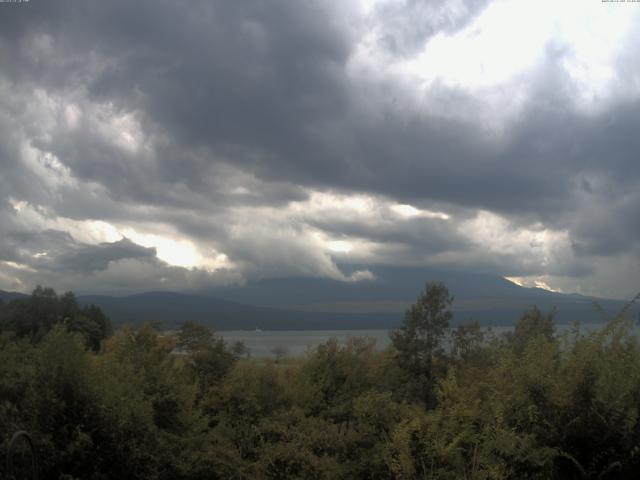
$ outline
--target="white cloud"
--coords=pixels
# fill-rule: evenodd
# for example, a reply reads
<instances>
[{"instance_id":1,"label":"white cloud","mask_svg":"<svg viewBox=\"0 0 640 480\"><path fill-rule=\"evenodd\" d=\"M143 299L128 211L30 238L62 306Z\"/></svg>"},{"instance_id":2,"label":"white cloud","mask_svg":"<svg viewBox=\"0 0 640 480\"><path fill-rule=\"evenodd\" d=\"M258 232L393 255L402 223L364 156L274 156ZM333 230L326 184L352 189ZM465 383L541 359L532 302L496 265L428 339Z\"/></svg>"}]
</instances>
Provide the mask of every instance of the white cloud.
<instances>
[{"instance_id":1,"label":"white cloud","mask_svg":"<svg viewBox=\"0 0 640 480\"><path fill-rule=\"evenodd\" d=\"M157 258L172 266L188 268L201 268L211 272L224 268L227 269L232 267L227 256L210 248L208 255L203 255L200 248L192 241L184 238L177 238L167 235L163 235L151 233L142 233L135 229L130 227L126 227L121 230L123 236L132 240L136 243L148 248L155 248Z\"/></svg>"},{"instance_id":2,"label":"white cloud","mask_svg":"<svg viewBox=\"0 0 640 480\"><path fill-rule=\"evenodd\" d=\"M390 206L390 208L401 216L410 218L415 217L431 218L435 218L443 220L449 220L451 216L443 212L433 211L422 209L417 209L411 205L405 204L398 204Z\"/></svg>"},{"instance_id":3,"label":"white cloud","mask_svg":"<svg viewBox=\"0 0 640 480\"><path fill-rule=\"evenodd\" d=\"M490 123L497 132L519 113L536 94L541 69L549 62L557 62L565 77L570 83L575 107L584 113L599 112L615 98L636 98L640 93L639 89L620 81L617 74L621 52L629 46L634 26L640 18L640 10L631 5L606 4L598 0L577 0L524 2L520 0L495 0L463 28L451 31L443 29L424 39L424 43L412 55L394 54L384 47L387 36L384 13L364 32L351 59L350 68L356 77L385 79L402 86L396 100L402 108L415 109L418 105L420 110L443 116L475 121L479 124ZM427 8L417 11L418 17L405 20L405 28L434 21L437 16ZM461 106L447 100L447 89L462 92L468 96ZM455 2L444 2L453 18L464 13L464 9Z\"/></svg>"},{"instance_id":4,"label":"white cloud","mask_svg":"<svg viewBox=\"0 0 640 480\"><path fill-rule=\"evenodd\" d=\"M332 241L328 242L328 247L332 252L341 253L347 253L353 250L353 247L350 242L346 241L342 241L338 240L339 241Z\"/></svg>"},{"instance_id":5,"label":"white cloud","mask_svg":"<svg viewBox=\"0 0 640 480\"><path fill-rule=\"evenodd\" d=\"M376 278L375 274L368 270L359 270L354 272L348 277L348 281L352 282L371 281L375 280Z\"/></svg>"}]
</instances>

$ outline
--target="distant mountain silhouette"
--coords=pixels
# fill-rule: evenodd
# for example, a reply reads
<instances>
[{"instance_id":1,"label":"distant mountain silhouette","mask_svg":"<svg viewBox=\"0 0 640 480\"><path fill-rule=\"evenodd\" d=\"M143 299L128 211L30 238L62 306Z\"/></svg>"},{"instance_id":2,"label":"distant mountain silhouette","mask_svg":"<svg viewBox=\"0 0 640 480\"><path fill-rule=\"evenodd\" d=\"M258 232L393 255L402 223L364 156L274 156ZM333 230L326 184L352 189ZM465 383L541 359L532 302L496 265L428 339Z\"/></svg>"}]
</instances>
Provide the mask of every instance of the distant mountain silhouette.
<instances>
[{"instance_id":1,"label":"distant mountain silhouette","mask_svg":"<svg viewBox=\"0 0 640 480\"><path fill-rule=\"evenodd\" d=\"M0 291L0 300L4 302L8 302L12 300L26 298L29 296L25 294L17 292L9 292L1 290Z\"/></svg>"},{"instance_id":2,"label":"distant mountain silhouette","mask_svg":"<svg viewBox=\"0 0 640 480\"><path fill-rule=\"evenodd\" d=\"M221 287L202 293L212 296L242 303L303 312L384 315L396 324L400 322L407 307L415 301L427 281L444 281L453 296L454 322L477 320L486 325L513 325L525 310L535 305L545 311L555 309L557 322L565 323L577 320L584 322L599 322L605 320L594 304L592 298L576 294L564 294L537 288L524 288L497 275L444 272L421 268L397 267L379 267L371 270L376 279L357 282L349 282L319 278L293 278L271 279L240 286ZM615 315L626 302L602 299L598 301L609 317Z\"/></svg>"},{"instance_id":3,"label":"distant mountain silhouette","mask_svg":"<svg viewBox=\"0 0 640 480\"><path fill-rule=\"evenodd\" d=\"M222 287L194 294L167 292L151 292L120 297L97 295L78 295L80 304L96 304L110 317L115 326L126 324L137 325L147 322L158 322L165 328L174 328L189 320L205 324L219 330L321 330L394 328L401 324L406 308L414 302L428 281L444 281L454 298L454 324L476 320L485 326L514 325L525 310L535 305L544 311L555 310L557 323L565 323L577 320L584 323L603 322L614 315L626 304L621 300L597 300L605 311L605 316L594 306L593 299L578 294L563 294L536 288L524 288L496 275L441 272L421 268L381 267L371 270L376 279L354 282L315 278L285 278L260 281L241 286ZM0 291L0 299L4 301L27 297L20 293ZM637 318L638 305L628 312Z\"/></svg>"},{"instance_id":4,"label":"distant mountain silhouette","mask_svg":"<svg viewBox=\"0 0 640 480\"><path fill-rule=\"evenodd\" d=\"M535 288L524 288L499 276L494 275L442 272L418 268L396 267L381 267L371 270L376 279L357 282L347 282L323 278L293 278L271 279L240 286L221 287L208 291L210 295L240 302L266 306L299 305L346 301L402 301L413 302L424 288L426 281L443 281L456 298L475 298L500 297L537 299L542 298L560 298L566 295Z\"/></svg>"},{"instance_id":5,"label":"distant mountain silhouette","mask_svg":"<svg viewBox=\"0 0 640 480\"><path fill-rule=\"evenodd\" d=\"M398 324L398 318L385 314L345 314L305 312L254 306L204 296L170 292L150 292L124 297L115 297L92 295L78 297L80 304L97 304L111 319L115 326L126 324L137 325L147 322L159 322L163 328L176 328L186 321L190 320L210 326L218 330L317 330L390 328Z\"/></svg>"}]
</instances>

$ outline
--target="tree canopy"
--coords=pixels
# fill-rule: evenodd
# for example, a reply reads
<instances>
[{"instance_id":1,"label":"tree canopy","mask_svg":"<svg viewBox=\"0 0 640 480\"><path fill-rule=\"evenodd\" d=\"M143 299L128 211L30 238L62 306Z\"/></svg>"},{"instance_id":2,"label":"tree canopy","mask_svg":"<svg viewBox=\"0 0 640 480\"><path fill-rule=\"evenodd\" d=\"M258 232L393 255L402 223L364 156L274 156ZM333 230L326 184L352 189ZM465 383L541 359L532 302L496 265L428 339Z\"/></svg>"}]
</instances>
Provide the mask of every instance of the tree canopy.
<instances>
[{"instance_id":1,"label":"tree canopy","mask_svg":"<svg viewBox=\"0 0 640 480\"><path fill-rule=\"evenodd\" d=\"M41 478L64 479L379 479L632 479L640 469L640 343L630 320L618 317L596 331L582 331L578 324L563 334L556 334L552 315L533 310L525 313L511 335L496 335L473 324L449 329L451 297L443 284L428 284L387 349L379 350L371 339L352 338L344 344L332 339L300 357L248 358L212 330L187 322L179 332L163 332L149 324L137 329L124 327L102 341L96 352L85 333L63 319L76 317L79 310L72 295L58 296L50 289L40 289L33 300L12 305L10 311L24 314L8 321L3 307L3 329L0 340L0 458L4 458L11 433L25 429L31 434L38 454ZM429 403L415 387L429 381ZM41 320L31 324L31 311L37 311ZM5 463L0 461L0 478L5 478Z\"/></svg>"},{"instance_id":2,"label":"tree canopy","mask_svg":"<svg viewBox=\"0 0 640 480\"><path fill-rule=\"evenodd\" d=\"M434 356L442 355L442 342L447 333L452 315L450 308L453 298L444 284L440 282L429 282L414 304L407 310L404 321L401 327L391 333L392 342L398 353L399 362L411 375L414 382L416 382L419 396L428 404L433 400L431 396L433 384L434 370Z\"/></svg>"},{"instance_id":3,"label":"tree canopy","mask_svg":"<svg viewBox=\"0 0 640 480\"><path fill-rule=\"evenodd\" d=\"M99 350L101 343L113 332L109 318L95 305L80 306L73 292L67 292L62 295L57 295L53 289L37 286L29 297L22 299L15 299L5 304L0 304L0 332L10 333L20 338L27 338L35 342L39 341L56 325L63 325L69 332L81 334L90 348L94 351Z\"/></svg>"}]
</instances>

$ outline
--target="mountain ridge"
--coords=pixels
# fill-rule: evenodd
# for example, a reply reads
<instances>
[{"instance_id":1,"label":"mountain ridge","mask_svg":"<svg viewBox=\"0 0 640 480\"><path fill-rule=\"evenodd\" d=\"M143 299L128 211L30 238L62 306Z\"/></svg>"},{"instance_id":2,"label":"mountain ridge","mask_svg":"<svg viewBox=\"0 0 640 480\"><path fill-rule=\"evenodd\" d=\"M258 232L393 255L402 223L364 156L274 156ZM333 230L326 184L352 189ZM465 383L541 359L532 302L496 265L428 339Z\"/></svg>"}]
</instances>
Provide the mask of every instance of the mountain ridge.
<instances>
[{"instance_id":1,"label":"mountain ridge","mask_svg":"<svg viewBox=\"0 0 640 480\"><path fill-rule=\"evenodd\" d=\"M270 279L239 285L219 287L197 292L154 291L134 293L123 296L78 294L77 299L82 305L95 304L105 312L116 326L130 324L135 326L147 322L158 322L165 328L175 328L188 319L221 330L324 330L394 328L401 324L406 310L423 290L427 281L444 281L454 298L452 306L454 325L476 320L485 326L514 325L523 312L535 305L544 311L555 311L557 323L568 323L576 319L585 323L604 322L602 312L594 306L595 299L578 294L567 294L536 288L525 288L497 275L454 272L444 272L412 267L379 267L371 270L375 279L358 282L348 282L323 278L297 277ZM627 302L617 300L597 299L608 318L616 314ZM18 292L0 292L0 299L7 301L28 296ZM638 309L635 305L631 313L635 318Z\"/></svg>"}]
</instances>

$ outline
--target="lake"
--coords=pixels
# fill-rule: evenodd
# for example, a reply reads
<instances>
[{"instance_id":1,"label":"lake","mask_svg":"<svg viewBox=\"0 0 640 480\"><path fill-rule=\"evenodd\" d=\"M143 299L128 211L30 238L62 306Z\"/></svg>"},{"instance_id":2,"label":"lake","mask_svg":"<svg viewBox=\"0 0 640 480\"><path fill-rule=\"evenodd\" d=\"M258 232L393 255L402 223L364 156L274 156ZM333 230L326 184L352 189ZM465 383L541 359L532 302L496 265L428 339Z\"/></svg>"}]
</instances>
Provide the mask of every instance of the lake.
<instances>
[{"instance_id":1,"label":"lake","mask_svg":"<svg viewBox=\"0 0 640 480\"><path fill-rule=\"evenodd\" d=\"M306 351L328 341L332 338L336 338L343 344L347 342L350 337L369 337L375 339L378 348L383 349L390 343L389 330L326 330L294 331L225 331L217 332L230 344L236 341L242 341L249 350L251 355L255 357L262 357L273 356L273 348L282 347L286 350L286 356L296 356L303 355Z\"/></svg>"},{"instance_id":2,"label":"lake","mask_svg":"<svg viewBox=\"0 0 640 480\"><path fill-rule=\"evenodd\" d=\"M308 349L312 349L332 338L336 338L341 344L345 344L351 337L367 337L375 339L377 348L383 349L390 345L389 330L384 329L372 330L341 330L279 331L218 331L230 345L237 341L242 341L249 350L252 357L268 357L274 355L273 350L277 347L285 348L286 356L303 356ZM513 326L491 327L492 332L496 334L513 331ZM581 324L582 331L589 331L602 327L604 323L596 324ZM558 333L571 327L571 324L560 324L555 326Z\"/></svg>"}]
</instances>

